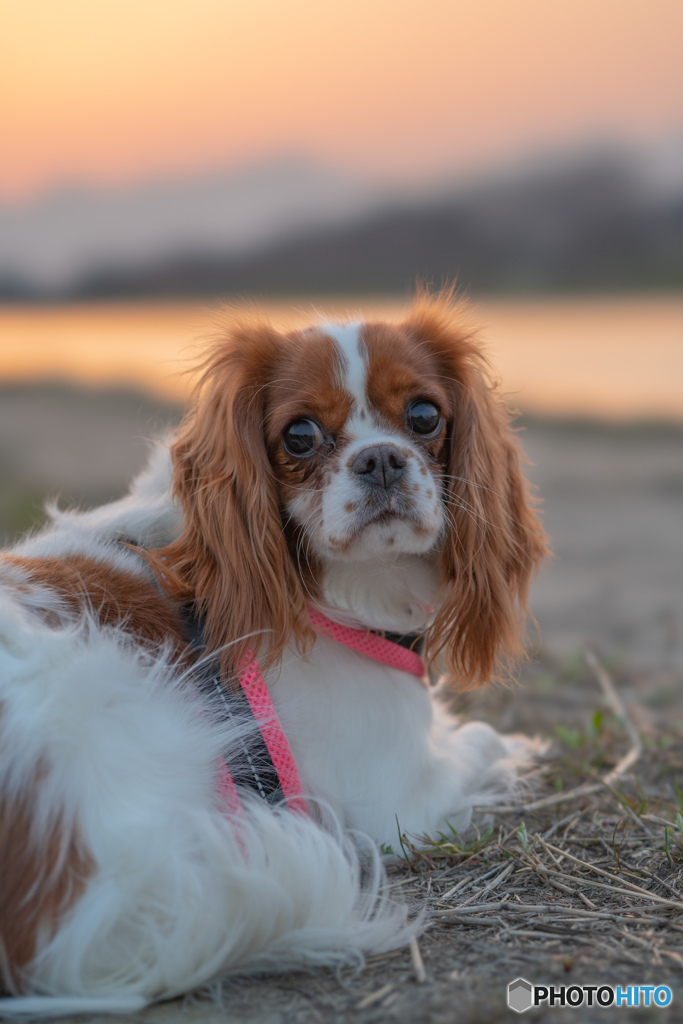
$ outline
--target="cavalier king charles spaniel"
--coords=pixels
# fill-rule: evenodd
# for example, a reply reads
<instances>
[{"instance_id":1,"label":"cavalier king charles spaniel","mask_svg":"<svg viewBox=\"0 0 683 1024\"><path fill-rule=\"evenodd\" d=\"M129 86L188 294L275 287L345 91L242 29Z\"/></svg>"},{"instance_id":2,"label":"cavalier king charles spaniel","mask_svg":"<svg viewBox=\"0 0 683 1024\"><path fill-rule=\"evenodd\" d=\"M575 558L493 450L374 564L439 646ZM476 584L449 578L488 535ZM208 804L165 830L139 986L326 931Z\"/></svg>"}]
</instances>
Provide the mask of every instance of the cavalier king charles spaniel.
<instances>
[{"instance_id":1,"label":"cavalier king charles spaniel","mask_svg":"<svg viewBox=\"0 0 683 1024\"><path fill-rule=\"evenodd\" d=\"M459 726L446 707L449 685L474 686L497 676L518 653L528 582L545 552L544 536L520 470L520 453L464 312L446 296L421 296L402 322L331 322L284 334L255 319L231 317L209 356L190 411L169 444L160 446L127 497L90 512L51 510L51 525L6 552L0 563L0 983L4 1016L130 1011L237 973L340 964L405 943L419 926L387 889L381 857L403 832L421 836L468 828L474 810L515 794L520 768L534 759L533 743L474 722Z\"/></svg>"}]
</instances>

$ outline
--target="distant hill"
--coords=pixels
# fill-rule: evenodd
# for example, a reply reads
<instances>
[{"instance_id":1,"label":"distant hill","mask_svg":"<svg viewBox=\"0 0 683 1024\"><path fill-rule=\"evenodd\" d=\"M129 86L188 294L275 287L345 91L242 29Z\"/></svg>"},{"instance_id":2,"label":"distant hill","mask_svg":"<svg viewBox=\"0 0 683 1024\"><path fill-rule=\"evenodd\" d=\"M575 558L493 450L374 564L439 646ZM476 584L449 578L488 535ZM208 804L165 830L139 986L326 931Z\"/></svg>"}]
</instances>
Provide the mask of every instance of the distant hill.
<instances>
[{"instance_id":1,"label":"distant hill","mask_svg":"<svg viewBox=\"0 0 683 1024\"><path fill-rule=\"evenodd\" d=\"M170 248L164 256L103 266L91 261L90 270L55 293L65 298L224 296L243 294L406 292L418 278L435 283L456 278L463 287L475 293L516 293L654 288L679 289L683 284L683 174L659 188L638 162L623 155L609 154L494 176L454 188L442 187L420 197L359 190L353 203L348 192L345 214L338 202L333 218L296 223L296 228L240 248L210 244ZM0 296L50 295L50 291L16 277L0 280Z\"/></svg>"},{"instance_id":2,"label":"distant hill","mask_svg":"<svg viewBox=\"0 0 683 1024\"><path fill-rule=\"evenodd\" d=\"M99 271L145 267L181 253L200 253L206 256L246 253L271 244L298 230L329 227L364 215L392 197L387 189L346 172L322 167L297 159L282 159L230 172L207 174L196 179L157 181L112 189L73 186L62 188L23 205L0 204L0 279L6 292L22 287L45 293L69 291L93 266Z\"/></svg>"}]
</instances>

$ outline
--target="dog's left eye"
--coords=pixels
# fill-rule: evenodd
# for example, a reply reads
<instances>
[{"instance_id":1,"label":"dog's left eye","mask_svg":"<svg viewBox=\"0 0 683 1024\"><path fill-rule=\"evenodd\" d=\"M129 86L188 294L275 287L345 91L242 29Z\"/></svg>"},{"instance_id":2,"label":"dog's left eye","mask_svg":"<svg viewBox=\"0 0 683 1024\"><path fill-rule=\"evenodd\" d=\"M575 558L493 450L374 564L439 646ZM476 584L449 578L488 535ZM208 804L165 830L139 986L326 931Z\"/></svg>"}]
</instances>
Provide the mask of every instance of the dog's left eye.
<instances>
[{"instance_id":1,"label":"dog's left eye","mask_svg":"<svg viewBox=\"0 0 683 1024\"><path fill-rule=\"evenodd\" d=\"M303 459L314 454L320 449L324 441L324 435L319 425L313 419L303 418L290 423L283 433L284 447L289 454Z\"/></svg>"},{"instance_id":2,"label":"dog's left eye","mask_svg":"<svg viewBox=\"0 0 683 1024\"><path fill-rule=\"evenodd\" d=\"M440 428L442 423L440 410L437 406L426 400L417 400L410 405L407 411L406 418L408 426L413 432L426 437L436 434Z\"/></svg>"}]
</instances>

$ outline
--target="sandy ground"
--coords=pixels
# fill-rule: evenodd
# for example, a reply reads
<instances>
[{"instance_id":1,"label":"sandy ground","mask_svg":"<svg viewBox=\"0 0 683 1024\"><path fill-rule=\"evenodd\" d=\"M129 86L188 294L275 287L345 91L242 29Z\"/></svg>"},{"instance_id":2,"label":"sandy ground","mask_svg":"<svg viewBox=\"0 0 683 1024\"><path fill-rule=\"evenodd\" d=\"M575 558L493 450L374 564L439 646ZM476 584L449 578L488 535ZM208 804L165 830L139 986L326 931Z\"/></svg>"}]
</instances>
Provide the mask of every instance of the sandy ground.
<instances>
[{"instance_id":1,"label":"sandy ground","mask_svg":"<svg viewBox=\"0 0 683 1024\"><path fill-rule=\"evenodd\" d=\"M663 425L615 427L538 421L529 423L521 438L532 465L528 471L543 501L546 527L553 543L555 558L540 574L532 592L532 608L540 624L544 647L555 653L570 652L588 643L598 646L606 656L653 669L683 671L683 428Z\"/></svg>"},{"instance_id":2,"label":"sandy ground","mask_svg":"<svg viewBox=\"0 0 683 1024\"><path fill-rule=\"evenodd\" d=\"M532 419L521 436L532 465L529 471L543 499L546 525L554 543L555 560L544 569L533 589L532 604L543 637L536 662L528 666L515 690L493 690L463 697L459 704L466 714L485 717L504 730L539 732L555 740L553 753L561 762L567 751L557 739L558 722L584 732L598 702L595 686L577 666L585 644L596 646L610 666L640 728L665 751L664 760L651 774L651 785L671 794L675 769L683 780L683 750L679 734L665 732L680 715L683 664L683 427L634 425L619 427ZM223 1008L175 1002L149 1009L134 1019L150 1024L249 1022L264 1024L328 1021L400 1021L444 1024L511 1019L503 998L507 983L519 974L559 982L565 979L568 959L563 945L550 954L522 946L513 954L476 927L434 924L420 941L428 980L419 985L407 950L370 964L363 973L301 975L236 982L225 989ZM144 459L144 441L177 416L177 409L133 393L98 392L33 387L0 390L0 528L9 538L36 518L43 495L59 491L68 499L90 504L118 495ZM613 984L680 979L681 965L643 955L642 961L605 963L602 976ZM651 1011L585 1013L561 1010L568 1021L654 1019ZM434 884L451 885L433 874L414 877L404 868L400 876L418 900ZM571 979L590 983L599 965L592 955L584 954ZM673 1008L655 1014L658 1021L683 1020L680 988ZM538 1022L561 1012L533 1013Z\"/></svg>"}]
</instances>

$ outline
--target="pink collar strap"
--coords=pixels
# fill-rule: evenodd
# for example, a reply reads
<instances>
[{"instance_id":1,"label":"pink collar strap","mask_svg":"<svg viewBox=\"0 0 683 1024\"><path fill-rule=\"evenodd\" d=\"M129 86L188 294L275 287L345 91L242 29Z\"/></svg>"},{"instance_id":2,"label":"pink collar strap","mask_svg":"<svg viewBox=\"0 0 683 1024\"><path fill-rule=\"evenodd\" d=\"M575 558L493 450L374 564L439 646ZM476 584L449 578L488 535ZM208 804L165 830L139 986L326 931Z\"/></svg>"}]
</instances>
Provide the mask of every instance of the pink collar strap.
<instances>
[{"instance_id":1,"label":"pink collar strap","mask_svg":"<svg viewBox=\"0 0 683 1024\"><path fill-rule=\"evenodd\" d=\"M414 651L406 648L371 631L346 626L332 620L316 609L309 606L308 610L311 623L316 633L326 636L372 659L388 666L413 675L424 682L426 678L426 666L421 656Z\"/></svg>"}]
</instances>

